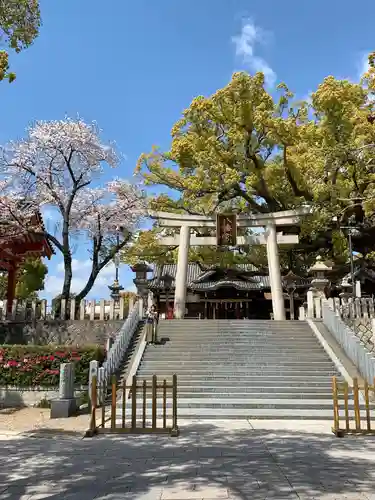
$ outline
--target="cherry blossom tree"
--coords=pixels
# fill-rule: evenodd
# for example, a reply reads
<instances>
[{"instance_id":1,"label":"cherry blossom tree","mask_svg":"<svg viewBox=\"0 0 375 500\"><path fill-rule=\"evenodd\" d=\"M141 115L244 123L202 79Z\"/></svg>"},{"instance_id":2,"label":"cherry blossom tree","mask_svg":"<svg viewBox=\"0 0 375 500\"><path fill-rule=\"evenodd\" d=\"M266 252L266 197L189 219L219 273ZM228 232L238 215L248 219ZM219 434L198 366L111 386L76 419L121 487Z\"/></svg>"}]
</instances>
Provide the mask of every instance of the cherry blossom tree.
<instances>
[{"instance_id":1,"label":"cherry blossom tree","mask_svg":"<svg viewBox=\"0 0 375 500\"><path fill-rule=\"evenodd\" d=\"M125 180L115 179L108 182L100 182L106 166L113 168L118 167L119 157L113 144L105 145L100 138L100 131L95 123L88 124L79 118L60 121L38 121L27 130L26 139L11 142L3 148L0 160L0 173L2 180L0 187L0 207L9 226L21 225L23 231L32 231L36 229L20 222L22 218L21 202L30 212L38 208L53 208L59 212L59 220L54 231L43 228L46 237L63 256L65 274L61 297L68 299L71 293L72 271L72 257L77 240L84 235L90 242L92 263L90 275L85 286L76 296L79 301L88 294L101 270L115 257L117 253L131 243L132 236L138 228L146 209L146 198L140 187Z\"/></svg>"}]
</instances>

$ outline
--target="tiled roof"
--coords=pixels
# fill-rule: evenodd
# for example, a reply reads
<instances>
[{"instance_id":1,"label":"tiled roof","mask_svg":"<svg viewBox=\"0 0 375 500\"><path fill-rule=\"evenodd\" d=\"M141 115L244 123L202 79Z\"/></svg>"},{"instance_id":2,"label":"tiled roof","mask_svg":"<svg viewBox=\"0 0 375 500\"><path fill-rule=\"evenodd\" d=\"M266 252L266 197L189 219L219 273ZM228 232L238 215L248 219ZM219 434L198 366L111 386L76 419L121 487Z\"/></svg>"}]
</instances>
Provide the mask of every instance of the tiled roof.
<instances>
[{"instance_id":1,"label":"tiled roof","mask_svg":"<svg viewBox=\"0 0 375 500\"><path fill-rule=\"evenodd\" d=\"M256 290L269 289L270 285L269 276L257 276L251 275L244 280L236 279L223 279L212 282L209 278L217 271L214 269L203 271L199 265L195 263L190 263L188 267L187 280L187 287L192 290L201 291L213 290L224 287L233 287L239 290ZM177 264L166 264L163 266L157 266L154 278L148 281L150 288L162 289L166 286L162 277L167 275L172 278L171 287L174 288L177 268ZM246 273L254 273L258 269L250 264L240 264L235 266L236 270ZM309 285L310 279L300 281L297 287Z\"/></svg>"}]
</instances>

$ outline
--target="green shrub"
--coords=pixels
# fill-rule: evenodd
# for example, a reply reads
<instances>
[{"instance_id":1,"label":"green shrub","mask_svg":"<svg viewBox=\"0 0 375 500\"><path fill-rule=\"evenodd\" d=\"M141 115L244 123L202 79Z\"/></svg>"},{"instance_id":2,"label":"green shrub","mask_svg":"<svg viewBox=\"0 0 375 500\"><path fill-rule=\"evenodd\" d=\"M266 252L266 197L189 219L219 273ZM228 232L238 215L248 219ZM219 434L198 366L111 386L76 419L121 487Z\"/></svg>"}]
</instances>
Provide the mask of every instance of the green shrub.
<instances>
[{"instance_id":1,"label":"green shrub","mask_svg":"<svg viewBox=\"0 0 375 500\"><path fill-rule=\"evenodd\" d=\"M89 377L89 365L91 360L97 360L100 366L105 358L104 349L99 346L88 346L81 348L74 348L70 346L56 346L50 345L44 346L22 345L0 345L0 386L33 387L55 387L59 385L59 372L61 363L75 362L75 385L87 385Z\"/></svg>"}]
</instances>

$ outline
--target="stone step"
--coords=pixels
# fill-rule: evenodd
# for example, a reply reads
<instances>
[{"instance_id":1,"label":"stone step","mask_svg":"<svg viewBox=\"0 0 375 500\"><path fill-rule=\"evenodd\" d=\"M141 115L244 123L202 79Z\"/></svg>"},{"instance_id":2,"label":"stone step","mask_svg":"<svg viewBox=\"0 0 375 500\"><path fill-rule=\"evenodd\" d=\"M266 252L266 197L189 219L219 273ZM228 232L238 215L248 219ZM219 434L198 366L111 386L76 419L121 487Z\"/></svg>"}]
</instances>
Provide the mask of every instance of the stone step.
<instances>
[{"instance_id":1,"label":"stone step","mask_svg":"<svg viewBox=\"0 0 375 500\"><path fill-rule=\"evenodd\" d=\"M192 323L176 324L160 323L159 321L158 329L165 331L186 331L191 330L208 332L211 331L217 331L219 332L232 330L235 331L246 331L250 330L255 331L265 331L280 332L289 331L308 332L310 327L306 324L302 325L297 324L290 324L274 326L270 323L266 324L248 323L220 324L210 323L203 324L198 322Z\"/></svg>"},{"instance_id":2,"label":"stone step","mask_svg":"<svg viewBox=\"0 0 375 500\"><path fill-rule=\"evenodd\" d=\"M274 394L280 395L281 394L312 394L312 395L329 393L330 397L332 397L332 389L331 384L325 385L326 386L319 385L311 387L306 385L306 386L299 384L294 387L286 386L271 386L267 387L257 386L245 386L211 385L193 386L186 383L183 384L178 382L178 395L193 394L195 393L200 394L220 393L220 395L228 394L255 395L265 395L265 397Z\"/></svg>"},{"instance_id":3,"label":"stone step","mask_svg":"<svg viewBox=\"0 0 375 500\"><path fill-rule=\"evenodd\" d=\"M223 401L231 399L235 399L243 402L255 400L270 400L275 398L280 399L297 400L304 399L319 400L326 399L332 402L332 390L328 389L324 392L321 390L315 393L310 392L305 394L303 391L295 392L282 392L287 390L280 388L279 391L270 393L266 392L252 392L252 393L241 391L229 392L223 392L220 387L215 390L217 391L207 391L202 388L200 392L188 390L189 389L184 390L180 387L178 387L178 400L181 401L188 399L194 400L197 399L204 399L204 403L213 398L219 401ZM157 395L158 402L162 400L162 390L159 388ZM151 398L152 394L151 387L146 392L146 397ZM138 390L137 395L143 394L142 389ZM168 392L168 396L170 399L170 389Z\"/></svg>"},{"instance_id":4,"label":"stone step","mask_svg":"<svg viewBox=\"0 0 375 500\"><path fill-rule=\"evenodd\" d=\"M305 330L296 330L288 329L276 331L271 329L270 330L252 329L245 329L241 330L233 328L223 329L208 329L202 330L195 328L196 329L190 327L185 329L162 329L158 328L157 332L163 335L169 335L173 337L182 337L187 336L187 338L193 337L191 336L212 338L217 337L233 337L237 338L246 337L252 337L256 338L265 337L275 338L277 337L282 338L297 337L309 339L314 336L313 332L309 329Z\"/></svg>"},{"instance_id":5,"label":"stone step","mask_svg":"<svg viewBox=\"0 0 375 500\"><path fill-rule=\"evenodd\" d=\"M199 364L205 366L227 364L234 366L295 366L300 365L304 368L306 365L313 366L317 366L323 369L328 366L334 366L333 362L332 362L324 356L306 359L297 357L283 356L273 356L260 358L256 356L240 357L228 356L224 362L222 357L203 357L197 359L193 357L183 357L183 361L175 357L166 356L164 363L156 356L151 356L146 354L142 359L142 367L148 364L152 364L157 367L166 364L180 366L184 364L188 364L193 367Z\"/></svg>"},{"instance_id":6,"label":"stone step","mask_svg":"<svg viewBox=\"0 0 375 500\"><path fill-rule=\"evenodd\" d=\"M220 345L213 346L209 344L189 346L172 342L164 345L149 345L146 352L155 353L160 356L168 353L181 355L181 349L183 354L200 355L211 355L215 353L219 355L234 354L263 353L267 355L270 354L276 354L282 352L289 353L293 355L313 355L325 352L322 347L316 343L306 347L302 346L295 346L272 344L266 345L254 345L250 344L238 346L234 344L224 347Z\"/></svg>"},{"instance_id":7,"label":"stone step","mask_svg":"<svg viewBox=\"0 0 375 500\"><path fill-rule=\"evenodd\" d=\"M305 370L298 370L274 367L273 369L267 368L258 369L255 367L246 367L242 368L230 367L224 365L221 367L217 366L215 370L203 368L192 370L186 366L178 369L161 367L160 372L154 369L145 368L141 368L138 374L151 379L154 374L160 377L171 377L174 373L179 377L186 375L193 374L200 377L214 376L219 376L224 374L228 376L243 376L262 377L266 376L281 377L293 375L295 377L309 377L322 375L321 370L315 370L307 367ZM337 374L337 373L334 369L323 372L326 377L331 377Z\"/></svg>"},{"instance_id":8,"label":"stone step","mask_svg":"<svg viewBox=\"0 0 375 500\"><path fill-rule=\"evenodd\" d=\"M234 337L225 337L221 338L217 337L210 338L204 337L195 337L178 339L175 337L169 337L158 335L158 340L161 341L161 345L166 346L170 345L192 347L196 346L215 347L219 346L228 347L232 346L237 347L245 346L248 347L261 347L266 348L268 345L273 346L284 346L302 348L312 347L318 345L316 340L312 339L298 339L290 338L286 339L274 338L268 338L261 340L254 340L254 337L245 337L241 339Z\"/></svg>"},{"instance_id":9,"label":"stone step","mask_svg":"<svg viewBox=\"0 0 375 500\"><path fill-rule=\"evenodd\" d=\"M221 409L213 408L202 408L198 411L193 408L178 409L178 423L182 420L216 420L239 419L285 420L297 420L328 421L330 426L332 423L333 415L332 410L316 408L314 409L302 409L296 410L292 408L286 409L251 409L225 408ZM122 411L117 411L116 425L121 426L122 418ZM161 419L163 415L162 409L157 409L157 418ZM141 420L142 416L142 412L140 410L137 414L137 419ZM127 421L129 421L131 414L126 412ZM147 414L147 419L150 420L151 415ZM172 421L168 414L168 422ZM375 421L375 417L372 417L372 421Z\"/></svg>"},{"instance_id":10,"label":"stone step","mask_svg":"<svg viewBox=\"0 0 375 500\"><path fill-rule=\"evenodd\" d=\"M190 384L194 386L202 384L234 384L238 386L245 385L255 387L264 386L264 387L296 384L294 386L300 386L307 385L312 386L331 383L332 376L319 374L312 376L305 375L304 377L297 375L285 375L281 377L277 373L276 375L260 376L259 373L252 375L243 375L239 374L231 375L226 375L222 373L215 375L208 375L198 376L193 373L184 376L178 374L177 381L178 384ZM163 380L172 381L172 374L158 373L156 378ZM145 380L151 382L153 374L149 375L143 373L139 373L137 378L142 381Z\"/></svg>"},{"instance_id":11,"label":"stone step","mask_svg":"<svg viewBox=\"0 0 375 500\"><path fill-rule=\"evenodd\" d=\"M233 323L221 324L209 323L203 324L198 322L192 323L177 324L171 323L159 323L157 328L161 331L197 331L210 332L215 331L219 332L236 331L255 331L276 332L274 333L291 331L296 332L310 332L310 326L306 324L301 325L297 323L293 324L280 325L276 326L271 323L266 323L262 324L249 322L247 323Z\"/></svg>"},{"instance_id":12,"label":"stone step","mask_svg":"<svg viewBox=\"0 0 375 500\"><path fill-rule=\"evenodd\" d=\"M195 326L200 325L205 329L212 327L221 328L225 328L229 326L236 327L271 328L275 329L290 328L308 328L308 323L303 321L292 321L278 322L271 320L236 320L232 319L224 320L216 319L202 320L191 318L187 318L181 321L176 320L172 321L168 320L169 321L160 320L158 324L162 328Z\"/></svg>"},{"instance_id":13,"label":"stone step","mask_svg":"<svg viewBox=\"0 0 375 500\"><path fill-rule=\"evenodd\" d=\"M333 416L332 401L328 399L299 399L295 398L291 399L270 399L264 400L263 398L255 399L243 400L239 398L228 398L221 400L217 398L206 398L203 402L197 398L191 399L178 399L178 411L185 408L198 409L202 408L223 409L229 408L238 409L282 409L280 410L291 409L299 410L314 409L329 410ZM139 398L137 401L137 409L143 409L143 399ZM173 406L172 399L166 401L166 408L170 410ZM352 400L348 401L349 411L354 412L354 404ZM152 406L151 398L146 400L146 408L151 410ZM157 403L157 407L161 409L163 408L162 398L158 398ZM122 409L122 400L119 400L116 405L117 409ZM360 405L362 411L366 411L364 405Z\"/></svg>"},{"instance_id":14,"label":"stone step","mask_svg":"<svg viewBox=\"0 0 375 500\"><path fill-rule=\"evenodd\" d=\"M328 359L313 361L310 360L305 362L294 359L264 359L264 360L254 357L243 359L234 358L233 360L228 359L224 360L207 359L203 360L189 359L183 358L183 360L174 360L168 357L164 361L157 359L150 359L145 357L142 362L141 369L149 369L151 366L158 370L167 363L169 369L177 369L187 367L194 369L203 366L208 369L219 364L227 365L229 361L233 361L235 368L248 367L255 367L261 369L264 367L269 368L279 368L302 369L307 368L316 370L335 369L334 363Z\"/></svg>"}]
</instances>

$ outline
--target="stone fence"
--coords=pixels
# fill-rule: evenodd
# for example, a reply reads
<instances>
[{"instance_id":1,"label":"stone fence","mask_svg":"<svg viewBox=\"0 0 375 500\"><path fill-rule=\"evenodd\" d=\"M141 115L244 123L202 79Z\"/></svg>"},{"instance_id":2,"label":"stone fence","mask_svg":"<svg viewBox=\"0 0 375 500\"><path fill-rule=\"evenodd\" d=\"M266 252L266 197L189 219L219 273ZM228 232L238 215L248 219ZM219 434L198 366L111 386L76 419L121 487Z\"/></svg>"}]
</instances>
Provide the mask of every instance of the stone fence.
<instances>
[{"instance_id":1,"label":"stone fence","mask_svg":"<svg viewBox=\"0 0 375 500\"><path fill-rule=\"evenodd\" d=\"M322 308L322 319L324 324L333 335L346 354L359 370L362 376L366 379L368 383L372 385L375 377L374 339L373 335L365 336L354 329L346 323L340 314L339 310L335 309L333 301L323 300L321 304Z\"/></svg>"},{"instance_id":2,"label":"stone fence","mask_svg":"<svg viewBox=\"0 0 375 500\"><path fill-rule=\"evenodd\" d=\"M88 320L92 321L96 320L100 321L111 320L124 320L128 315L129 310L133 309L134 300L125 301L125 297L120 297L119 301L102 299L98 301L94 300L85 300L77 301L74 299L67 300L63 299L54 301L48 304L47 300L38 300L26 301L14 300L11 311L8 312L7 301L0 301L0 320L18 321L49 320L59 319L70 320Z\"/></svg>"},{"instance_id":3,"label":"stone fence","mask_svg":"<svg viewBox=\"0 0 375 500\"><path fill-rule=\"evenodd\" d=\"M333 299L328 299L328 302L336 313L343 319L353 320L364 319L369 321L375 317L375 302L373 298L359 298L351 299L335 298ZM312 319L323 319L323 314L322 305L325 300L320 297L314 297L312 293L308 292L306 308L305 306L301 306L299 312L299 319L304 320L306 317Z\"/></svg>"}]
</instances>

